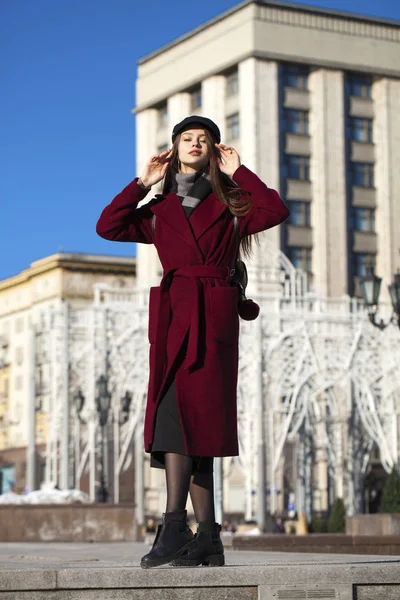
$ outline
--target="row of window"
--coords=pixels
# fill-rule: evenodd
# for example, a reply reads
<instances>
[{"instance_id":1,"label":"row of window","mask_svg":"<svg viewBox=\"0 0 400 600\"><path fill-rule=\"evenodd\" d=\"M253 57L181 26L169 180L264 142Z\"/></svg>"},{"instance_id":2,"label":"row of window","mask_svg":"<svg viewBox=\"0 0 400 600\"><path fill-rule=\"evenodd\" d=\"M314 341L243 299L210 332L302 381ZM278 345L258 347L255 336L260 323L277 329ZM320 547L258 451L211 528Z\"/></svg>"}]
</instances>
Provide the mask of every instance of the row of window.
<instances>
[{"instance_id":1,"label":"row of window","mask_svg":"<svg viewBox=\"0 0 400 600\"><path fill-rule=\"evenodd\" d=\"M370 233L375 231L375 209L362 207L352 207L349 214L348 225L350 230ZM290 216L287 222L292 225L304 227L311 227L311 220L310 213L311 206L309 202L298 200L286 201L290 212Z\"/></svg>"},{"instance_id":2,"label":"row of window","mask_svg":"<svg viewBox=\"0 0 400 600\"><path fill-rule=\"evenodd\" d=\"M283 156L282 169L282 174L284 178L305 181L310 181L310 157L306 156L293 155L286 154ZM348 176L349 178L349 183L353 186L367 188L374 188L374 165L370 163L365 163L350 161Z\"/></svg>"},{"instance_id":3,"label":"row of window","mask_svg":"<svg viewBox=\"0 0 400 600\"><path fill-rule=\"evenodd\" d=\"M308 111L293 109L286 109L283 111L282 124L282 128L284 132L301 135L309 135L309 115ZM373 119L356 117L350 117L346 129L346 136L348 140L360 143L373 143Z\"/></svg>"},{"instance_id":4,"label":"row of window","mask_svg":"<svg viewBox=\"0 0 400 600\"><path fill-rule=\"evenodd\" d=\"M308 76L310 71L309 68L301 65L282 65L282 78L283 86L303 90L308 90ZM345 91L348 96L352 96L370 99L372 96L372 77L367 75L348 73L345 79Z\"/></svg>"},{"instance_id":5,"label":"row of window","mask_svg":"<svg viewBox=\"0 0 400 600\"><path fill-rule=\"evenodd\" d=\"M296 268L308 273L312 273L312 249L303 247L288 247L286 252L287 256L294 266ZM355 277L363 277L367 275L367 269L370 267L375 267L376 258L375 254L363 253L352 253L350 266L352 270L352 275Z\"/></svg>"},{"instance_id":6,"label":"row of window","mask_svg":"<svg viewBox=\"0 0 400 600\"><path fill-rule=\"evenodd\" d=\"M283 86L303 90L308 90L308 82L309 68L301 65L287 65L282 67L282 74ZM352 96L370 99L372 94L372 77L366 75L356 74L347 74L345 81L345 88L347 96ZM354 123L350 125L351 137L354 141L372 142L372 121L369 119L362 119L354 118ZM306 111L286 111L289 113L288 118L291 122L288 126L293 128L293 133L308 133L308 119ZM225 80L225 93L226 97L236 96L239 92L239 82L238 71L234 70L226 75ZM190 103L192 112L202 107L202 94L201 85L189 91L191 99ZM168 115L166 103L159 108L159 122L160 126L168 126ZM294 115L294 113L305 113L302 115Z\"/></svg>"}]
</instances>

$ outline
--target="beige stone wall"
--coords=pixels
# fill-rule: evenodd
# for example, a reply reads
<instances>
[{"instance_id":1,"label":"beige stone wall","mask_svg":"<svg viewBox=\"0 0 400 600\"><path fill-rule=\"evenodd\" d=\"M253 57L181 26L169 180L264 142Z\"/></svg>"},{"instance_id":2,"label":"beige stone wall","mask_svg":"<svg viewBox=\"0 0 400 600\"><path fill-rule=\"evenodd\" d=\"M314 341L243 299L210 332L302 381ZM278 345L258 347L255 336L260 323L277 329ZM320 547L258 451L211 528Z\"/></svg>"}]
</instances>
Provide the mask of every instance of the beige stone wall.
<instances>
[{"instance_id":1,"label":"beige stone wall","mask_svg":"<svg viewBox=\"0 0 400 600\"><path fill-rule=\"evenodd\" d=\"M142 112L136 116L136 170L137 176L141 175L144 169L146 163L150 158L157 151L158 141L161 141L158 135L159 125L157 111L154 109L149 109ZM147 289L157 284L160 267L158 256L156 251L153 245L141 244L137 244L137 284L139 288ZM142 202L146 204L159 190L154 188L146 197ZM163 141L167 132L163 132Z\"/></svg>"},{"instance_id":2,"label":"beige stone wall","mask_svg":"<svg viewBox=\"0 0 400 600\"><path fill-rule=\"evenodd\" d=\"M373 89L374 110L375 114L373 131L376 155L375 170L375 180L377 208L376 213L376 230L378 238L378 249L376 271L383 279L382 292L382 300L390 301L386 286L392 281L393 274L400 268L400 200L399 196L400 180L400 81L386 78L382 78L375 82Z\"/></svg>"},{"instance_id":3,"label":"beige stone wall","mask_svg":"<svg viewBox=\"0 0 400 600\"><path fill-rule=\"evenodd\" d=\"M347 290L347 251L346 167L344 130L344 104L343 73L339 71L329 71L322 68L311 73L309 77L310 100L311 170L312 191L311 218L314 240L313 257L314 286L317 293L340 298Z\"/></svg>"}]
</instances>

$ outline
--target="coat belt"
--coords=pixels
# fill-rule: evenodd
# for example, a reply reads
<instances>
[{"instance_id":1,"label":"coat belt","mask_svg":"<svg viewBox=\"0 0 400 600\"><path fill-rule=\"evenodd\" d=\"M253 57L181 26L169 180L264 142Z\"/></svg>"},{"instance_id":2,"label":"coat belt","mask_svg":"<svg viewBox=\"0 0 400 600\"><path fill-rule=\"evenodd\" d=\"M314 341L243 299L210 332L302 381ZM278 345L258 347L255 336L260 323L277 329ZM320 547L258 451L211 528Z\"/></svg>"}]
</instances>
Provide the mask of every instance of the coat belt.
<instances>
[{"instance_id":1,"label":"coat belt","mask_svg":"<svg viewBox=\"0 0 400 600\"><path fill-rule=\"evenodd\" d=\"M188 344L186 357L183 366L185 370L192 370L198 361L199 357L200 323L200 307L202 291L202 279L206 278L228 280L230 275L228 267L224 268L202 265L193 266L174 269L165 272L160 285L160 302L157 326L157 341L156 360L158 368L162 367L161 363L165 363L166 349L171 309L170 287L175 277L181 277L189 279L194 289L194 300L190 318Z\"/></svg>"}]
</instances>

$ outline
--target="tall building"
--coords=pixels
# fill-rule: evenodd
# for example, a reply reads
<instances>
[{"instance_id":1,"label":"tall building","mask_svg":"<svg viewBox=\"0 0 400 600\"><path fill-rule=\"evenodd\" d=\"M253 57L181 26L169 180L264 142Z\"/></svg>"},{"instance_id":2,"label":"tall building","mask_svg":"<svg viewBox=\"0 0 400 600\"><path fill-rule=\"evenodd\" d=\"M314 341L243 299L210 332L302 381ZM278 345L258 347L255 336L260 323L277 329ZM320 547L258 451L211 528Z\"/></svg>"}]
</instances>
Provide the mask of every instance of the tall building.
<instances>
[{"instance_id":1,"label":"tall building","mask_svg":"<svg viewBox=\"0 0 400 600\"><path fill-rule=\"evenodd\" d=\"M244 164L256 172L267 185L278 190L292 212L289 221L265 234L272 247L283 250L295 266L306 272L310 290L325 296L359 295L358 281L371 265L388 284L400 264L400 203L397 197L400 179L400 23L392 21L271 1L249 0L144 58L139 63L137 86L137 172L139 176L151 153L169 148L172 126L189 114L202 114L219 123L223 141L237 149ZM160 268L154 247L138 245L138 282L146 286L158 279ZM255 261L262 267L262 256L255 256Z\"/></svg>"},{"instance_id":2,"label":"tall building","mask_svg":"<svg viewBox=\"0 0 400 600\"><path fill-rule=\"evenodd\" d=\"M106 256L62 253L50 256L34 262L29 268L14 276L0 282L0 494L13 487L20 492L26 487L26 455L29 435L32 430L28 408L32 382L34 378L36 404L34 430L36 449L36 488L44 480L45 446L47 442L51 396L45 385L50 373L45 373L46 365L33 364L31 345L33 327L39 323L42 315L52 310L57 311L64 303L73 308L83 308L93 303L95 284L101 283L116 288L134 288L136 279L136 259Z\"/></svg>"}]
</instances>

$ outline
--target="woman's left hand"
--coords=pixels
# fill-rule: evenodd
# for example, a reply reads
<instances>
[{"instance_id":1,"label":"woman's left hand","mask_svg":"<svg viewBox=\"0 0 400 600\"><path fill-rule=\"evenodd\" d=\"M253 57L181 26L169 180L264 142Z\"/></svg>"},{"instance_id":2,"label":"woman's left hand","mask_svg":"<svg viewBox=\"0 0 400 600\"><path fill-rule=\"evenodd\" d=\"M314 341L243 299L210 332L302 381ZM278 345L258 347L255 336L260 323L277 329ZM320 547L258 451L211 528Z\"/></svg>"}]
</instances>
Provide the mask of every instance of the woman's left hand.
<instances>
[{"instance_id":1,"label":"woman's left hand","mask_svg":"<svg viewBox=\"0 0 400 600\"><path fill-rule=\"evenodd\" d=\"M220 158L218 159L218 163L219 167L222 172L230 177L232 177L235 172L239 167L241 165L240 158L237 152L234 148L227 146L223 144L216 144L216 146L220 152Z\"/></svg>"}]
</instances>

